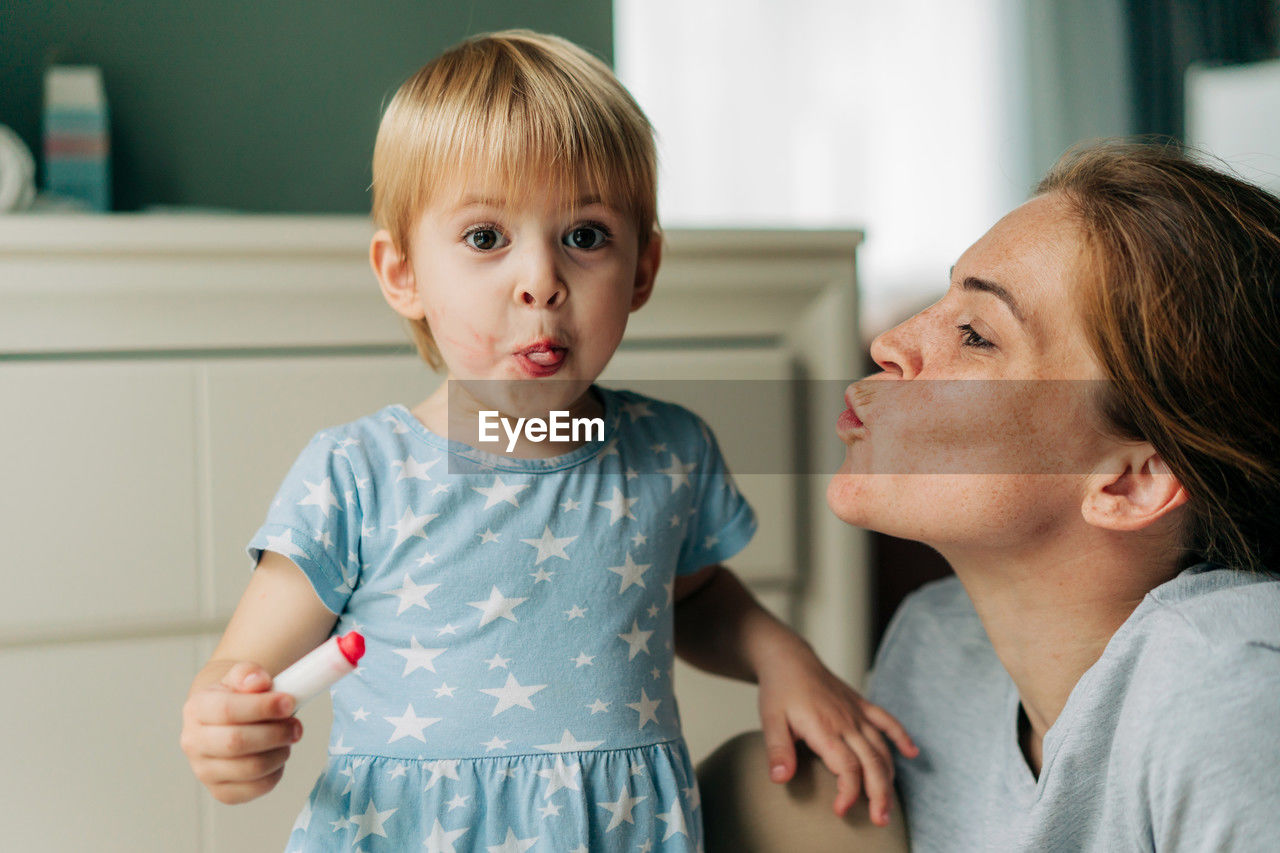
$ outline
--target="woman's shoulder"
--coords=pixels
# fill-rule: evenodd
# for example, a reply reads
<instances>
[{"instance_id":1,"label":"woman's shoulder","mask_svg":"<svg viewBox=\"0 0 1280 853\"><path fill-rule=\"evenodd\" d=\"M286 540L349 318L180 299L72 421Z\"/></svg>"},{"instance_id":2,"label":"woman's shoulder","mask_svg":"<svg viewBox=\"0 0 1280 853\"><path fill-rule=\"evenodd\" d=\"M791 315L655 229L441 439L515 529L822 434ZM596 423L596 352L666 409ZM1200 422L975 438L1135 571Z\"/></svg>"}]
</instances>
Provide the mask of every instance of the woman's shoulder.
<instances>
[{"instance_id":1,"label":"woman's shoulder","mask_svg":"<svg viewBox=\"0 0 1280 853\"><path fill-rule=\"evenodd\" d=\"M1232 650L1253 647L1271 647L1280 653L1280 577L1270 574L1238 570L1210 564L1201 564L1185 570L1173 579L1151 591L1143 605L1144 613L1136 628L1145 636L1144 646L1156 654L1163 648L1178 649L1187 654L1199 650L1218 659Z\"/></svg>"},{"instance_id":2,"label":"woman's shoulder","mask_svg":"<svg viewBox=\"0 0 1280 853\"><path fill-rule=\"evenodd\" d=\"M1256 711L1265 710L1266 726L1280 724L1280 578L1208 565L1191 568L1150 593L1129 630L1118 632L1116 640L1131 651L1127 656L1107 652L1113 658L1129 657L1125 716L1154 742L1183 739L1192 732L1208 730L1224 723L1249 728Z\"/></svg>"}]
</instances>

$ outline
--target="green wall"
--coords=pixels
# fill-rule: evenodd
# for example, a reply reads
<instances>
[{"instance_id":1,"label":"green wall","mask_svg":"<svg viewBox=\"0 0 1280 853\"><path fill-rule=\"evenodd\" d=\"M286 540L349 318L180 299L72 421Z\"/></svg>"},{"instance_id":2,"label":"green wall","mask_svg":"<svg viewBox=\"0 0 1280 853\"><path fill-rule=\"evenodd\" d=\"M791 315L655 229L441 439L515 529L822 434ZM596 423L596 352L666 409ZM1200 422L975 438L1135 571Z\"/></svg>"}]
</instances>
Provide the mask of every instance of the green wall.
<instances>
[{"instance_id":1,"label":"green wall","mask_svg":"<svg viewBox=\"0 0 1280 853\"><path fill-rule=\"evenodd\" d=\"M14 128L40 160L42 73L47 60L100 65L103 71L111 115L114 207L131 211L151 205L195 205L264 212L368 212L371 152L382 107L403 80L438 52L474 33L517 26L558 33L612 62L612 0L236 0L177 2L170 0L19 0L0 3L0 123Z\"/></svg>"}]
</instances>

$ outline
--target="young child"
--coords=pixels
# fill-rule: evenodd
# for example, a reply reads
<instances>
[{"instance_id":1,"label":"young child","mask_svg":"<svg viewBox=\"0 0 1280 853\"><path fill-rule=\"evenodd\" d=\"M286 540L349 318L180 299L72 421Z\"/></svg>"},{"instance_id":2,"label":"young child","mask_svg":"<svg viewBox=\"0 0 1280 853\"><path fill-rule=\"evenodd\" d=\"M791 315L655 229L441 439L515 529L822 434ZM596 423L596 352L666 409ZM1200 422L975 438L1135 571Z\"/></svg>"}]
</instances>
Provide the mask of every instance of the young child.
<instances>
[{"instance_id":1,"label":"young child","mask_svg":"<svg viewBox=\"0 0 1280 853\"><path fill-rule=\"evenodd\" d=\"M413 410L398 405L317 435L299 457L248 550L258 565L216 651L195 680L184 710L183 746L199 779L224 803L244 802L274 788L300 731L290 695L271 692L271 677L335 632L362 631L368 648L358 670L334 686L329 760L289 838L289 850L694 851L703 843L699 799L672 688L673 649L701 668L757 682L772 778L784 782L795 768L794 738L804 738L840 780L835 810L842 814L866 787L874 821L887 822L891 760L881 730L907 752L914 748L894 720L827 671L804 641L762 609L721 563L746 545L755 529L754 513L734 487L706 425L681 407L593 385L621 340L628 316L649 298L660 259L652 130L636 104L602 63L562 39L514 30L472 39L429 63L401 87L382 119L375 150L373 266L387 302L410 322L424 359L447 370L447 382ZM488 410L509 418L555 411L603 422L603 432L549 445L527 437L486 444L478 420Z\"/></svg>"}]
</instances>

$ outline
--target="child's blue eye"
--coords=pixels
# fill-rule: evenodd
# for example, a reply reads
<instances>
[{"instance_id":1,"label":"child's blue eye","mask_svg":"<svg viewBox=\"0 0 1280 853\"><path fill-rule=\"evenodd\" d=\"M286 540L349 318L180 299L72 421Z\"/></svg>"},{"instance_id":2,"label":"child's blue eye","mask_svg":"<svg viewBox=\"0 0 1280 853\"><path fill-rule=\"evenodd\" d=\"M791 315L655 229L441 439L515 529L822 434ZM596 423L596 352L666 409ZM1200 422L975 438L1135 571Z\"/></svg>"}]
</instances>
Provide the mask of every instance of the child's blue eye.
<instances>
[{"instance_id":1,"label":"child's blue eye","mask_svg":"<svg viewBox=\"0 0 1280 853\"><path fill-rule=\"evenodd\" d=\"M500 247L503 243L503 237L496 229L488 227L481 227L469 231L464 235L463 240L471 248L481 251L489 251Z\"/></svg>"},{"instance_id":2,"label":"child's blue eye","mask_svg":"<svg viewBox=\"0 0 1280 853\"><path fill-rule=\"evenodd\" d=\"M584 250L596 249L603 245L610 237L609 232L600 226L590 225L584 225L572 229L565 237L563 241L568 247Z\"/></svg>"}]
</instances>

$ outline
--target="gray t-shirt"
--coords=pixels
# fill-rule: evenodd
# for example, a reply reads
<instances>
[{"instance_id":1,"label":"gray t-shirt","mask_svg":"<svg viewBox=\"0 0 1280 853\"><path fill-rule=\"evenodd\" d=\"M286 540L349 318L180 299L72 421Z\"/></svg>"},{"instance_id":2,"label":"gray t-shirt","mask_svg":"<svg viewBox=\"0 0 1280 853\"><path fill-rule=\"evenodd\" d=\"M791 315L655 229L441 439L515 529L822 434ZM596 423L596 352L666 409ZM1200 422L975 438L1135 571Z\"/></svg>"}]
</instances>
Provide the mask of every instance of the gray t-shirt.
<instances>
[{"instance_id":1,"label":"gray t-shirt","mask_svg":"<svg viewBox=\"0 0 1280 853\"><path fill-rule=\"evenodd\" d=\"M1081 678L1043 742L1043 770L1036 779L1017 745L1019 698L1013 682L1000 663L962 585L953 577L927 585L909 597L894 616L877 655L869 698L897 717L922 749L917 759L896 758L897 783L914 851L973 851L1280 850L1280 580L1201 564L1151 591L1110 640L1099 660Z\"/></svg>"}]
</instances>

